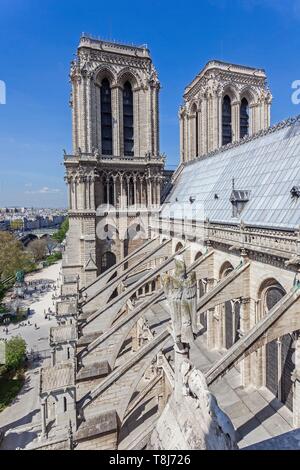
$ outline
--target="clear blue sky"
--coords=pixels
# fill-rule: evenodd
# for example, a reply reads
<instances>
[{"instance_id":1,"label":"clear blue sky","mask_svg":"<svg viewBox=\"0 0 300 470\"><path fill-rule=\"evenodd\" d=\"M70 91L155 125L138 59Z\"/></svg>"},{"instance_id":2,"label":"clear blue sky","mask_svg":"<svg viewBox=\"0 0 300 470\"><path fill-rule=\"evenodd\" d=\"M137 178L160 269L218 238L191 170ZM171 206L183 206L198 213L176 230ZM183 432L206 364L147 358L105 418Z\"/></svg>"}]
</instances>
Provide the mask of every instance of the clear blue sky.
<instances>
[{"instance_id":1,"label":"clear blue sky","mask_svg":"<svg viewBox=\"0 0 300 470\"><path fill-rule=\"evenodd\" d=\"M132 0L123 1L81 0L0 0L0 79L5 81L7 89L7 105L0 105L0 207L5 205L66 206L66 194L63 180L62 149L71 150L71 116L68 104L70 87L68 80L69 64L76 50L81 32L87 32L104 38L149 45L162 85L160 105L161 150L167 153L169 166L178 163L179 139L177 112L185 85L189 83L207 61L214 58L232 62L266 68L273 96L272 123L300 113L300 105L293 105L291 101L291 83L300 78L300 0L188 0L184 1Z\"/></svg>"}]
</instances>

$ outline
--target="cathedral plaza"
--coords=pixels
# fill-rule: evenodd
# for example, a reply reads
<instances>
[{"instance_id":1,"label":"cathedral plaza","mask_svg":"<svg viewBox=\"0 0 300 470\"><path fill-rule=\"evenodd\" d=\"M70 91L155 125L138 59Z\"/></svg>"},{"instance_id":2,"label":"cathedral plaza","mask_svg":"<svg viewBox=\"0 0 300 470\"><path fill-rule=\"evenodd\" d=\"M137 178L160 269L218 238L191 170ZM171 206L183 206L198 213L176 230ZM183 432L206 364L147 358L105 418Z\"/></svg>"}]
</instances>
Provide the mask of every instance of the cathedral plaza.
<instances>
[{"instance_id":1,"label":"cathedral plaza","mask_svg":"<svg viewBox=\"0 0 300 470\"><path fill-rule=\"evenodd\" d=\"M178 99L178 140L180 144L177 167L171 170L161 148L160 71L154 64L152 47L100 39L84 32L79 38L69 69L72 145L61 154L67 193L69 225L61 264L56 265L57 286L54 297L47 300L54 312L42 345L49 352L29 373L30 384L2 416L4 432L0 448L30 450L114 450L118 451L217 450L300 450L300 116L295 115L275 123L270 118L276 105L268 77L269 69L207 57L206 63L199 62L197 75L185 74L186 85ZM26 402L26 420L19 411L22 401Z\"/></svg>"}]
</instances>

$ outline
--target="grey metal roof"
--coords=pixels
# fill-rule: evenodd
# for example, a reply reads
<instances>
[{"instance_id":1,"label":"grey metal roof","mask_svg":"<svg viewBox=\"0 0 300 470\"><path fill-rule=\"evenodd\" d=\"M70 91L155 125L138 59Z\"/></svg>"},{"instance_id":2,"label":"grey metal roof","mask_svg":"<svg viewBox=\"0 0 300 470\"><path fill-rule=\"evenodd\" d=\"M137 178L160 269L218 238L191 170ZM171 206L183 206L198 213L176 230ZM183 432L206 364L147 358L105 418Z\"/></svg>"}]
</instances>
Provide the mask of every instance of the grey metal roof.
<instances>
[{"instance_id":1,"label":"grey metal roof","mask_svg":"<svg viewBox=\"0 0 300 470\"><path fill-rule=\"evenodd\" d=\"M292 187L300 185L300 116L283 122L251 137L247 137L238 143L229 145L191 162L185 166L175 185L173 190L162 207L161 216L166 217L193 219L204 221L207 217L211 221L226 223L242 222L252 225L260 225L265 227L296 228L300 225L300 197L292 197L291 193ZM247 191L249 195L249 199L241 213L237 218L232 218L232 204L230 200L233 189L233 177L234 179L234 188L240 192Z\"/></svg>"}]
</instances>

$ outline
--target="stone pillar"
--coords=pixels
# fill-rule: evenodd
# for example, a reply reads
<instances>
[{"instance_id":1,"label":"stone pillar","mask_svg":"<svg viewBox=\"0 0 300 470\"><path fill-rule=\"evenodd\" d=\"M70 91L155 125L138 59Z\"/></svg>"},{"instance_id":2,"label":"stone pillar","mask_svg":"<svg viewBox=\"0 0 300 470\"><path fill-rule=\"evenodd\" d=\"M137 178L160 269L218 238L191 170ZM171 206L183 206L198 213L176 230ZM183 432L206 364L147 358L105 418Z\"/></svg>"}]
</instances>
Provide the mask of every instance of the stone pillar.
<instances>
[{"instance_id":1,"label":"stone pillar","mask_svg":"<svg viewBox=\"0 0 300 470\"><path fill-rule=\"evenodd\" d=\"M237 100L232 102L232 141L235 142L239 140L240 136L240 101Z\"/></svg>"},{"instance_id":2,"label":"stone pillar","mask_svg":"<svg viewBox=\"0 0 300 470\"><path fill-rule=\"evenodd\" d=\"M184 141L184 119L182 114L181 113L179 117L180 131L180 161L182 164L185 160L185 156Z\"/></svg>"},{"instance_id":3,"label":"stone pillar","mask_svg":"<svg viewBox=\"0 0 300 470\"><path fill-rule=\"evenodd\" d=\"M134 204L136 208L137 205L137 179L135 175L133 176L134 188Z\"/></svg>"},{"instance_id":4,"label":"stone pillar","mask_svg":"<svg viewBox=\"0 0 300 470\"><path fill-rule=\"evenodd\" d=\"M109 178L107 178L106 181L106 190L107 204L109 204Z\"/></svg>"},{"instance_id":5,"label":"stone pillar","mask_svg":"<svg viewBox=\"0 0 300 470\"><path fill-rule=\"evenodd\" d=\"M92 79L89 73L86 80L86 134L87 132L86 139L86 152L91 152L92 150L92 123L91 102L91 83Z\"/></svg>"},{"instance_id":6,"label":"stone pillar","mask_svg":"<svg viewBox=\"0 0 300 470\"><path fill-rule=\"evenodd\" d=\"M121 96L121 88L116 85L111 87L112 109L112 113L113 135L113 155L121 156L121 143L120 134L121 134L120 130L122 123L120 110Z\"/></svg>"},{"instance_id":7,"label":"stone pillar","mask_svg":"<svg viewBox=\"0 0 300 470\"><path fill-rule=\"evenodd\" d=\"M201 154L206 154L208 151L208 137L207 139L208 131L208 102L206 96L203 96L203 99L201 103L201 118L202 116L201 123L201 129L202 127L201 133L201 137L202 147Z\"/></svg>"},{"instance_id":8,"label":"stone pillar","mask_svg":"<svg viewBox=\"0 0 300 470\"><path fill-rule=\"evenodd\" d=\"M188 128L188 118L186 114L184 116L184 160L185 162L189 160L189 145Z\"/></svg>"},{"instance_id":9,"label":"stone pillar","mask_svg":"<svg viewBox=\"0 0 300 470\"><path fill-rule=\"evenodd\" d=\"M250 298L242 298L240 302L240 328L239 335L241 339L244 336L250 328ZM251 360L250 356L248 356L240 362L240 368L242 380L242 385L245 387L251 384Z\"/></svg>"},{"instance_id":10,"label":"stone pillar","mask_svg":"<svg viewBox=\"0 0 300 470\"><path fill-rule=\"evenodd\" d=\"M116 181L116 177L117 179L116 175L113 175L113 202L115 209L117 205L117 194Z\"/></svg>"},{"instance_id":11,"label":"stone pillar","mask_svg":"<svg viewBox=\"0 0 300 470\"><path fill-rule=\"evenodd\" d=\"M294 360L295 368L292 376L293 384L293 428L300 428L300 336L299 331L295 335L296 338L294 343L295 345Z\"/></svg>"},{"instance_id":12,"label":"stone pillar","mask_svg":"<svg viewBox=\"0 0 300 470\"><path fill-rule=\"evenodd\" d=\"M215 308L214 308L207 310L207 348L210 349L214 349L215 347L215 320L214 316L215 312ZM208 279L207 284L207 292L209 292L213 288L215 284L215 280L213 279Z\"/></svg>"},{"instance_id":13,"label":"stone pillar","mask_svg":"<svg viewBox=\"0 0 300 470\"><path fill-rule=\"evenodd\" d=\"M43 438L47 438L47 418L46 420L47 412L47 398L46 398L42 400L41 401L41 417L42 433L41 437Z\"/></svg>"},{"instance_id":14,"label":"stone pillar","mask_svg":"<svg viewBox=\"0 0 300 470\"><path fill-rule=\"evenodd\" d=\"M123 175L120 175L120 208L122 209L124 206L124 194L123 190L124 192L123 183Z\"/></svg>"},{"instance_id":15,"label":"stone pillar","mask_svg":"<svg viewBox=\"0 0 300 470\"><path fill-rule=\"evenodd\" d=\"M51 363L52 367L54 367L56 363L56 351L54 347L51 351Z\"/></svg>"},{"instance_id":16,"label":"stone pillar","mask_svg":"<svg viewBox=\"0 0 300 470\"><path fill-rule=\"evenodd\" d=\"M212 118L213 116L212 123L212 133L211 146L211 150L213 150L217 148L218 147L219 135L218 119L219 115L219 105L218 96L216 92L214 92L212 99Z\"/></svg>"},{"instance_id":17,"label":"stone pillar","mask_svg":"<svg viewBox=\"0 0 300 470\"><path fill-rule=\"evenodd\" d=\"M72 134L73 139L72 141L73 147L73 151L75 154L78 148L78 127L79 129L78 120L78 87L79 87L78 83L78 79L77 77L72 80Z\"/></svg>"}]
</instances>

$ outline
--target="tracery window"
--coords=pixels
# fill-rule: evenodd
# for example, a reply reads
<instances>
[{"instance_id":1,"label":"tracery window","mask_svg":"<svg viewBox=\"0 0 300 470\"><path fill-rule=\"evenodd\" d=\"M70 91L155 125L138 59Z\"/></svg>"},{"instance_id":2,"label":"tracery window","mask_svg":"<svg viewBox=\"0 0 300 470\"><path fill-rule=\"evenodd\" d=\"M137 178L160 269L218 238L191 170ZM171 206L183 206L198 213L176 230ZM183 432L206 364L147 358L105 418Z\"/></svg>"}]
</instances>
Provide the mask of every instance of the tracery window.
<instances>
[{"instance_id":1,"label":"tracery window","mask_svg":"<svg viewBox=\"0 0 300 470\"><path fill-rule=\"evenodd\" d=\"M134 156L134 138L133 115L133 94L131 85L129 82L125 82L123 90L123 119L124 141L124 156Z\"/></svg>"},{"instance_id":2,"label":"tracery window","mask_svg":"<svg viewBox=\"0 0 300 470\"><path fill-rule=\"evenodd\" d=\"M111 90L110 85L108 79L104 78L101 84L101 136L102 154L107 155L112 155L113 151L112 140L112 120L111 97Z\"/></svg>"},{"instance_id":3,"label":"tracery window","mask_svg":"<svg viewBox=\"0 0 300 470\"><path fill-rule=\"evenodd\" d=\"M225 145L231 142L232 142L232 121L231 104L231 100L229 96L225 95L223 99L222 110L222 145Z\"/></svg>"},{"instance_id":4,"label":"tracery window","mask_svg":"<svg viewBox=\"0 0 300 470\"><path fill-rule=\"evenodd\" d=\"M240 111L240 138L242 138L247 135L249 134L249 107L248 102L246 98L243 98L241 102Z\"/></svg>"}]
</instances>

